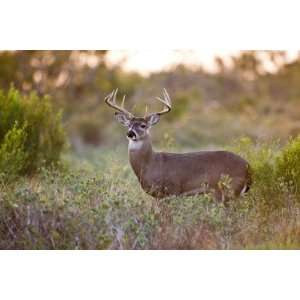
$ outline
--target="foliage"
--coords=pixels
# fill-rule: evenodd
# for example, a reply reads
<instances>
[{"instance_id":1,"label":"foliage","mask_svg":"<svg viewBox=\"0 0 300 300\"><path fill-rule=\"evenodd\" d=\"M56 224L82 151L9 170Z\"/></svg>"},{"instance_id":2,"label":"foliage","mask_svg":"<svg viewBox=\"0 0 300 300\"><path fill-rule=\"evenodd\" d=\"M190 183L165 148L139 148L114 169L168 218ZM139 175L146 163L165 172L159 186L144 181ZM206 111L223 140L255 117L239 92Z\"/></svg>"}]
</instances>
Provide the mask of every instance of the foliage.
<instances>
[{"instance_id":1,"label":"foliage","mask_svg":"<svg viewBox=\"0 0 300 300\"><path fill-rule=\"evenodd\" d=\"M12 179L16 176L21 173L24 168L26 168L28 161L28 156L25 149L26 133L25 129L26 125L22 128L18 128L17 123L5 134L5 135L0 148L0 168L3 178Z\"/></svg>"},{"instance_id":2,"label":"foliage","mask_svg":"<svg viewBox=\"0 0 300 300\"><path fill-rule=\"evenodd\" d=\"M27 96L22 96L15 88L11 88L7 93L0 91L0 161L0 168L1 172L13 177L19 174L32 173L42 166L57 163L65 144L65 138L64 131L61 124L61 113L55 112L48 97L39 98L34 92Z\"/></svg>"},{"instance_id":3,"label":"foliage","mask_svg":"<svg viewBox=\"0 0 300 300\"><path fill-rule=\"evenodd\" d=\"M300 135L296 139L291 139L287 145L285 146L280 155L277 159L277 176L282 178L285 184L291 188L295 193L300 194Z\"/></svg>"},{"instance_id":4,"label":"foliage","mask_svg":"<svg viewBox=\"0 0 300 300\"><path fill-rule=\"evenodd\" d=\"M112 152L103 149L90 151L79 157L69 156L64 159L68 167L61 171L54 169L42 169L42 173L31 178L20 178L14 182L0 185L0 248L5 249L246 249L292 249L300 247L300 227L299 218L300 200L297 192L286 185L279 167L281 160L290 144L282 148L278 143L258 144L245 137L230 149L249 159L253 174L253 183L249 192L246 196L224 203L214 201L209 194L191 197L172 197L157 202L142 191L127 161L125 149L118 149ZM224 177L223 185L227 182Z\"/></svg>"}]
</instances>

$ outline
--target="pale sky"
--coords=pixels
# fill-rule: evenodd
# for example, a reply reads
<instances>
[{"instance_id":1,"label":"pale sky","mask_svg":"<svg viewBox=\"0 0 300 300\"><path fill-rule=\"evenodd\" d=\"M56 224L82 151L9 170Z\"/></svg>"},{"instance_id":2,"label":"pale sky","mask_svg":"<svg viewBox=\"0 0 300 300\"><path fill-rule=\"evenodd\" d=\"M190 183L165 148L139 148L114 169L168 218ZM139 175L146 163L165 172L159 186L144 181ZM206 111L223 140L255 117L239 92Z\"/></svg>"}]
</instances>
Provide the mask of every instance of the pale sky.
<instances>
[{"instance_id":1,"label":"pale sky","mask_svg":"<svg viewBox=\"0 0 300 300\"><path fill-rule=\"evenodd\" d=\"M116 64L123 62L124 69L131 71L137 71L145 75L149 74L149 73L169 68L175 64L183 63L192 66L201 66L210 71L216 70L214 62L215 56L219 56L228 61L229 57L238 53L238 50L215 50L204 50L113 50L109 52L108 57L109 63ZM288 55L289 59L293 59L297 53L297 51L288 51Z\"/></svg>"}]
</instances>

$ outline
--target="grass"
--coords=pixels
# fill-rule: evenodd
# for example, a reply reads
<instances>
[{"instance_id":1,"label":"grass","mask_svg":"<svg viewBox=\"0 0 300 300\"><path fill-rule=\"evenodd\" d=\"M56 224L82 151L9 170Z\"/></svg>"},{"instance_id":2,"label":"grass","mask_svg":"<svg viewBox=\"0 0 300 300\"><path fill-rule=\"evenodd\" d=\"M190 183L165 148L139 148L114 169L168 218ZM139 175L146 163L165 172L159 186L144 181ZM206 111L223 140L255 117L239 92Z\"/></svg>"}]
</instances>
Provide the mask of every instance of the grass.
<instances>
[{"instance_id":1,"label":"grass","mask_svg":"<svg viewBox=\"0 0 300 300\"><path fill-rule=\"evenodd\" d=\"M254 183L247 196L230 201L227 205L213 201L209 195L169 198L158 202L143 192L128 163L126 150L122 148L111 151L102 149L85 152L82 156L71 154L64 158L61 169L42 169L39 174L32 177L22 177L11 183L1 180L0 193L0 249L7 249L300 249L300 196L277 170L277 161L280 161L280 168L284 165L283 152L291 155L286 146L283 150L279 143L263 144L254 144L246 137L230 149L249 160L253 168ZM295 142L291 149L295 150Z\"/></svg>"}]
</instances>

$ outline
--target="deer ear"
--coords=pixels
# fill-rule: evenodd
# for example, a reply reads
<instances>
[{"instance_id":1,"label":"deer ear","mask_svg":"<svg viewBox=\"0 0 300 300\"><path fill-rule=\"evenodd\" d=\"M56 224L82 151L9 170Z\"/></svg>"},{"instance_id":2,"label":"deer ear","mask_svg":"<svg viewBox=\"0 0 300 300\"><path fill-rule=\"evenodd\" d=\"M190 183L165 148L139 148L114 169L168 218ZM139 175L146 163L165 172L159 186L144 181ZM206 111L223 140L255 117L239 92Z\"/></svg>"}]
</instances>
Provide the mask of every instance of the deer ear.
<instances>
[{"instance_id":1,"label":"deer ear","mask_svg":"<svg viewBox=\"0 0 300 300\"><path fill-rule=\"evenodd\" d=\"M152 126L158 123L160 119L160 115L158 114L153 114L151 115L146 118L148 125Z\"/></svg>"},{"instance_id":2,"label":"deer ear","mask_svg":"<svg viewBox=\"0 0 300 300\"><path fill-rule=\"evenodd\" d=\"M130 117L129 117L125 114L120 112L116 112L115 115L116 120L124 126L128 127L130 123L131 120Z\"/></svg>"}]
</instances>

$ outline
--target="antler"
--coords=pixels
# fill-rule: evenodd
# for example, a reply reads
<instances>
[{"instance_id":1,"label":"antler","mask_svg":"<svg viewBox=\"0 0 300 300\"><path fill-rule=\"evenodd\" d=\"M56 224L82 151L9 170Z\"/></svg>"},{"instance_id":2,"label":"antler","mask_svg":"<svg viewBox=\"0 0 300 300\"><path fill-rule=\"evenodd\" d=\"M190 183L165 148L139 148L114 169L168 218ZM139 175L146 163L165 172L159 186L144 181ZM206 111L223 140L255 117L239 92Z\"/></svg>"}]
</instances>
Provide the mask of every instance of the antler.
<instances>
[{"instance_id":1,"label":"antler","mask_svg":"<svg viewBox=\"0 0 300 300\"><path fill-rule=\"evenodd\" d=\"M163 92L163 99L159 97L154 98L156 99L165 105L164 106L164 107L162 111L156 113L156 114L161 115L162 115L171 111L171 100L169 95L168 94L166 89L164 87Z\"/></svg>"},{"instance_id":2,"label":"antler","mask_svg":"<svg viewBox=\"0 0 300 300\"><path fill-rule=\"evenodd\" d=\"M117 95L118 89L114 90L109 95L105 97L105 101L107 105L117 110L118 111L123 113L130 117L133 117L133 115L128 111L124 108L125 96L125 94L123 97L121 106L117 105L116 101L116 97Z\"/></svg>"},{"instance_id":3,"label":"antler","mask_svg":"<svg viewBox=\"0 0 300 300\"><path fill-rule=\"evenodd\" d=\"M134 116L130 112L125 109L124 105L125 99L125 94L123 98L121 106L119 106L116 102L116 98L118 90L118 89L112 91L109 95L105 97L105 101L107 105L115 109L120 112L124 113L128 116L132 118ZM150 114L150 115L155 114L162 115L171 111L171 100L165 88L163 90L163 98L158 97L154 98L164 104L164 107L162 111L155 113ZM146 110L145 117L147 114L147 108Z\"/></svg>"}]
</instances>

